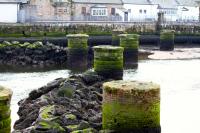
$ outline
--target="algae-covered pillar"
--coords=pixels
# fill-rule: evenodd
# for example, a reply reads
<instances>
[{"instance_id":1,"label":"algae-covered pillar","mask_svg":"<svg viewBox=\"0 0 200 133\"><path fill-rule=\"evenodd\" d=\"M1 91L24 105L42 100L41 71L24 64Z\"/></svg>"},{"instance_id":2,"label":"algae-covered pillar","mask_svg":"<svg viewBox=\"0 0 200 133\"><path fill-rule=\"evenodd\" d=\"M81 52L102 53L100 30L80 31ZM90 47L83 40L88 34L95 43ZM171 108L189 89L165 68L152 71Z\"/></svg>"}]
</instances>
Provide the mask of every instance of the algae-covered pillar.
<instances>
[{"instance_id":1,"label":"algae-covered pillar","mask_svg":"<svg viewBox=\"0 0 200 133\"><path fill-rule=\"evenodd\" d=\"M112 82L107 82L103 84L103 119L103 129L108 129L121 132L132 131L143 133L147 133L145 132L152 133L160 133L160 86L151 82L126 81L110 81ZM148 132L148 131L152 131L153 132Z\"/></svg>"},{"instance_id":2,"label":"algae-covered pillar","mask_svg":"<svg viewBox=\"0 0 200 133\"><path fill-rule=\"evenodd\" d=\"M124 34L126 32L124 30L120 29L114 29L112 32L112 45L117 46L121 45L120 44L120 40L119 36L120 34Z\"/></svg>"},{"instance_id":3,"label":"algae-covered pillar","mask_svg":"<svg viewBox=\"0 0 200 133\"><path fill-rule=\"evenodd\" d=\"M1 86L0 87L0 133L10 133L11 131L11 122L10 113L11 115L10 104L12 95L12 91L9 89L5 88Z\"/></svg>"},{"instance_id":4,"label":"algae-covered pillar","mask_svg":"<svg viewBox=\"0 0 200 133\"><path fill-rule=\"evenodd\" d=\"M94 70L100 75L101 75L106 78L117 79L122 79L123 75L123 50L125 50L121 47L117 47L106 45L100 45L102 46L97 46L93 47L94 51Z\"/></svg>"},{"instance_id":5,"label":"algae-covered pillar","mask_svg":"<svg viewBox=\"0 0 200 133\"><path fill-rule=\"evenodd\" d=\"M67 34L68 44L68 66L72 69L76 71L83 70L83 71L87 69L87 65L88 49L88 40L89 36L85 34L69 34L68 36Z\"/></svg>"},{"instance_id":6,"label":"algae-covered pillar","mask_svg":"<svg viewBox=\"0 0 200 133\"><path fill-rule=\"evenodd\" d=\"M137 68L138 64L138 57L139 41L139 35L137 34L121 34L119 35L120 39L120 46L124 48L124 67L127 68Z\"/></svg>"},{"instance_id":7,"label":"algae-covered pillar","mask_svg":"<svg viewBox=\"0 0 200 133\"><path fill-rule=\"evenodd\" d=\"M174 36L175 31L173 30L163 30L162 32L161 30L160 37L160 50L166 51L170 51L174 50L174 38L175 34Z\"/></svg>"}]
</instances>

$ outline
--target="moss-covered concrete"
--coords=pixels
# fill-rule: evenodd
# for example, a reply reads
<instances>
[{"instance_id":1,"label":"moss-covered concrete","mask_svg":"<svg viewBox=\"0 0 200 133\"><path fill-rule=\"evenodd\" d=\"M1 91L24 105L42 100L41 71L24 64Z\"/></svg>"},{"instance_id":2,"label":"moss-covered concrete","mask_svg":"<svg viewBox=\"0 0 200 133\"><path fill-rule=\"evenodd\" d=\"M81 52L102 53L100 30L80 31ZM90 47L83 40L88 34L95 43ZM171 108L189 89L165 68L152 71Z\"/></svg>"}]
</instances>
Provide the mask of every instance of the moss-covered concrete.
<instances>
[{"instance_id":1,"label":"moss-covered concrete","mask_svg":"<svg viewBox=\"0 0 200 133\"><path fill-rule=\"evenodd\" d=\"M124 48L125 50L127 49L131 50L129 49L138 49L139 47L139 35L135 34L121 34L120 36L119 34L120 42L120 46Z\"/></svg>"},{"instance_id":2,"label":"moss-covered concrete","mask_svg":"<svg viewBox=\"0 0 200 133\"><path fill-rule=\"evenodd\" d=\"M0 101L10 100L12 96L12 91L9 89L2 86L0 86Z\"/></svg>"},{"instance_id":3,"label":"moss-covered concrete","mask_svg":"<svg viewBox=\"0 0 200 133\"><path fill-rule=\"evenodd\" d=\"M11 127L8 127L0 129L0 133L10 133L11 131Z\"/></svg>"},{"instance_id":4,"label":"moss-covered concrete","mask_svg":"<svg viewBox=\"0 0 200 133\"><path fill-rule=\"evenodd\" d=\"M2 129L10 127L11 122L11 118L9 117L10 118L2 119L0 121L0 129Z\"/></svg>"},{"instance_id":5,"label":"moss-covered concrete","mask_svg":"<svg viewBox=\"0 0 200 133\"><path fill-rule=\"evenodd\" d=\"M151 82L126 81L112 81L103 84L103 129L109 129L117 131L124 131L129 130L129 131L138 129L149 128L156 128L160 127L160 86Z\"/></svg>"},{"instance_id":6,"label":"moss-covered concrete","mask_svg":"<svg viewBox=\"0 0 200 133\"><path fill-rule=\"evenodd\" d=\"M67 34L68 44L68 48L75 49L87 49L88 47L88 40L89 36L85 34L69 34L68 36Z\"/></svg>"},{"instance_id":7,"label":"moss-covered concrete","mask_svg":"<svg viewBox=\"0 0 200 133\"><path fill-rule=\"evenodd\" d=\"M160 50L174 50L174 42L175 34L174 36L175 31L171 30L163 30L162 32L161 30L160 37Z\"/></svg>"},{"instance_id":8,"label":"moss-covered concrete","mask_svg":"<svg viewBox=\"0 0 200 133\"><path fill-rule=\"evenodd\" d=\"M103 46L95 46L94 49L94 70L99 74L105 77L106 78L121 79L123 74L123 48L121 47L106 46L102 45Z\"/></svg>"},{"instance_id":9,"label":"moss-covered concrete","mask_svg":"<svg viewBox=\"0 0 200 133\"><path fill-rule=\"evenodd\" d=\"M112 45L119 46L120 42L119 34L120 36L120 34L124 34L126 32L124 30L120 29L114 29L112 32Z\"/></svg>"}]
</instances>

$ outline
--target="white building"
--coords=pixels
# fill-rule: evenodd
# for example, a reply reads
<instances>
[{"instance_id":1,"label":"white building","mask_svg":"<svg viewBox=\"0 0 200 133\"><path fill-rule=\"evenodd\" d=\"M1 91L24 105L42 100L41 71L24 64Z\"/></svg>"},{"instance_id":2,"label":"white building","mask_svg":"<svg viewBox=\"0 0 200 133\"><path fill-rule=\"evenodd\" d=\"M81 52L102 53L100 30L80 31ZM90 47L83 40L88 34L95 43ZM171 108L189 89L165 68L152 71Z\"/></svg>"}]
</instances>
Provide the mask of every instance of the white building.
<instances>
[{"instance_id":1,"label":"white building","mask_svg":"<svg viewBox=\"0 0 200 133\"><path fill-rule=\"evenodd\" d=\"M128 14L128 21L153 21L157 20L157 9L158 5L152 4L150 0L123 0L123 5L126 10L127 8Z\"/></svg>"},{"instance_id":2,"label":"white building","mask_svg":"<svg viewBox=\"0 0 200 133\"><path fill-rule=\"evenodd\" d=\"M179 0L177 1L179 5L178 6L177 17L178 15L178 21L198 21L199 19L199 8L197 2L196 2L193 0Z\"/></svg>"},{"instance_id":3,"label":"white building","mask_svg":"<svg viewBox=\"0 0 200 133\"><path fill-rule=\"evenodd\" d=\"M157 13L159 13L159 12L164 14L164 17L165 21L177 21L178 15L177 16L178 9L178 5L177 0L152 0L152 4L157 5Z\"/></svg>"},{"instance_id":4,"label":"white building","mask_svg":"<svg viewBox=\"0 0 200 133\"><path fill-rule=\"evenodd\" d=\"M20 3L26 2L22 0L0 0L0 23L14 23L18 22L19 8Z\"/></svg>"}]
</instances>

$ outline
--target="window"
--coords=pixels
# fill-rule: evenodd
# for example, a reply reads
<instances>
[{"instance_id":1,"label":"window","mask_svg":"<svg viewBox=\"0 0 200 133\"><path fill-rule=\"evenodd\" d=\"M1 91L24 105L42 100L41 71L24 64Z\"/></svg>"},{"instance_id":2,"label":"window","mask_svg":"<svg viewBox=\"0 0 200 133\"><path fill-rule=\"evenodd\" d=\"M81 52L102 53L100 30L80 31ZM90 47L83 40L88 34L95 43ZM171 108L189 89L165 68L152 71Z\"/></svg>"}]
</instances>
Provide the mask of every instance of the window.
<instances>
[{"instance_id":1,"label":"window","mask_svg":"<svg viewBox=\"0 0 200 133\"><path fill-rule=\"evenodd\" d=\"M115 8L111 8L111 15L115 15L116 13Z\"/></svg>"},{"instance_id":2,"label":"window","mask_svg":"<svg viewBox=\"0 0 200 133\"><path fill-rule=\"evenodd\" d=\"M67 9L64 9L65 14L67 11Z\"/></svg>"},{"instance_id":3,"label":"window","mask_svg":"<svg viewBox=\"0 0 200 133\"><path fill-rule=\"evenodd\" d=\"M82 9L81 13L84 15L86 15L86 7L82 7Z\"/></svg>"},{"instance_id":4,"label":"window","mask_svg":"<svg viewBox=\"0 0 200 133\"><path fill-rule=\"evenodd\" d=\"M147 12L147 10L144 10L144 14L148 13Z\"/></svg>"},{"instance_id":5,"label":"window","mask_svg":"<svg viewBox=\"0 0 200 133\"><path fill-rule=\"evenodd\" d=\"M93 8L91 9L92 15L93 16L107 16L108 12L107 14L107 8Z\"/></svg>"},{"instance_id":6,"label":"window","mask_svg":"<svg viewBox=\"0 0 200 133\"><path fill-rule=\"evenodd\" d=\"M140 8L139 13L142 14L142 9L141 10Z\"/></svg>"}]
</instances>

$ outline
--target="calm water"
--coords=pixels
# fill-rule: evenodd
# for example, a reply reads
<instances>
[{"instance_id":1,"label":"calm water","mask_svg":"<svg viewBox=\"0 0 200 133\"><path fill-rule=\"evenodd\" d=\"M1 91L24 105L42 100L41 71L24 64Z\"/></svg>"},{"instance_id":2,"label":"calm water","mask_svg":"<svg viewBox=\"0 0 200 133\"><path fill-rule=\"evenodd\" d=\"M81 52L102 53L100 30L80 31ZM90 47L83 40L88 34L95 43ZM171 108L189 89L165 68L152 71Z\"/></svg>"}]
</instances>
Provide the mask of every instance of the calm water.
<instances>
[{"instance_id":1,"label":"calm water","mask_svg":"<svg viewBox=\"0 0 200 133\"><path fill-rule=\"evenodd\" d=\"M167 61L154 61L150 60L148 61L141 61L137 70L125 70L124 77L125 80L131 80L152 81L157 83L161 85L161 117L162 133L200 133L200 128L198 127L200 122L200 64L200 60L185 60L177 61L179 60ZM29 92L34 89L38 88L42 86L56 78L63 77L69 77L71 71L67 70L54 70L50 71L44 72L21 73L23 72L13 73L0 73L0 84L7 87L12 88L14 93L12 101L12 118L13 122L19 118L16 113L18 109L17 102L21 99L27 97Z\"/></svg>"}]
</instances>

